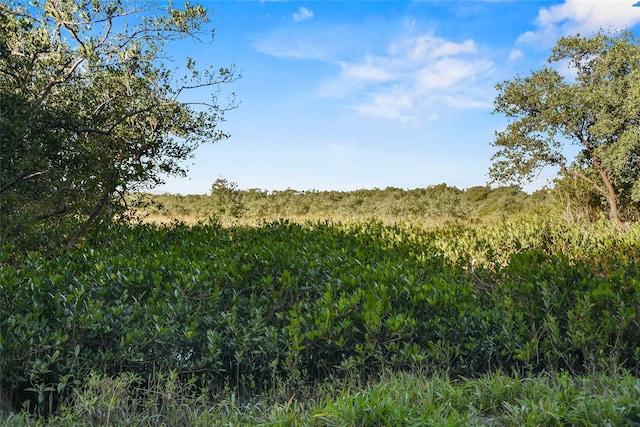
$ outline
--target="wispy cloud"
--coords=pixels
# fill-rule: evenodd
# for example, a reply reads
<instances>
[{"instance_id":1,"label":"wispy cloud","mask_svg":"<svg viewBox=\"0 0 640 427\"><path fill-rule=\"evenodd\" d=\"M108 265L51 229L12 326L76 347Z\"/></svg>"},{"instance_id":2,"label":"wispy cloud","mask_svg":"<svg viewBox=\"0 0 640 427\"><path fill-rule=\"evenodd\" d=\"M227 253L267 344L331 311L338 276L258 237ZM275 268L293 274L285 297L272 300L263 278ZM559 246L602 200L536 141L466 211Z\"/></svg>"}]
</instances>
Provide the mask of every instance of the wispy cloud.
<instances>
[{"instance_id":1,"label":"wispy cloud","mask_svg":"<svg viewBox=\"0 0 640 427\"><path fill-rule=\"evenodd\" d=\"M622 29L640 23L640 10L633 7L632 2L628 0L588 1L581 0L565 0L564 3L541 8L535 21L537 29L525 32L519 37L518 41L524 43L530 43L546 48L554 43L560 37L580 33L591 33L603 28Z\"/></svg>"},{"instance_id":2,"label":"wispy cloud","mask_svg":"<svg viewBox=\"0 0 640 427\"><path fill-rule=\"evenodd\" d=\"M316 37L312 36L311 37L299 34L298 37L292 37L291 31L283 30L267 33L252 43L254 49L264 54L284 59L307 59L326 60L332 56L333 48L322 41L322 34L318 34Z\"/></svg>"},{"instance_id":3,"label":"wispy cloud","mask_svg":"<svg viewBox=\"0 0 640 427\"><path fill-rule=\"evenodd\" d=\"M265 34L253 44L254 48L265 54L285 59L314 59L336 67L336 72L320 82L317 91L320 97L336 99L343 105L366 116L419 124L438 116L446 109L492 108L495 65L473 39L456 41L439 37L430 32L416 32L414 27L403 22L399 29L381 32L376 28L352 26L323 26L287 27Z\"/></svg>"},{"instance_id":4,"label":"wispy cloud","mask_svg":"<svg viewBox=\"0 0 640 427\"><path fill-rule=\"evenodd\" d=\"M293 13L293 20L296 22L306 21L305 20L313 18L314 14L315 13L311 10L305 7L300 7L297 12Z\"/></svg>"},{"instance_id":5,"label":"wispy cloud","mask_svg":"<svg viewBox=\"0 0 640 427\"><path fill-rule=\"evenodd\" d=\"M510 62L516 61L524 57L524 54L522 50L518 49L512 49L510 53L508 58Z\"/></svg>"},{"instance_id":6,"label":"wispy cloud","mask_svg":"<svg viewBox=\"0 0 640 427\"><path fill-rule=\"evenodd\" d=\"M477 83L491 75L493 65L491 61L480 56L476 43L472 40L455 42L443 39L430 34L423 34L416 37L407 37L390 42L386 52L376 55L367 55L359 60L340 62L341 71L338 75L324 83L321 88L321 95L343 99L360 113L381 118L417 123L436 117L439 109L446 108L464 109L469 108L490 108L491 104L490 95L476 88Z\"/></svg>"},{"instance_id":7,"label":"wispy cloud","mask_svg":"<svg viewBox=\"0 0 640 427\"><path fill-rule=\"evenodd\" d=\"M340 64L343 69L342 73L346 79L358 82L382 82L391 80L394 78L393 73L380 67L370 63L348 64L350 63L341 62Z\"/></svg>"},{"instance_id":8,"label":"wispy cloud","mask_svg":"<svg viewBox=\"0 0 640 427\"><path fill-rule=\"evenodd\" d=\"M252 47L263 54L285 59L305 59L322 60L328 62L338 61L358 44L360 37L348 26L333 25L323 26L305 26L292 25L272 30L258 36L254 36Z\"/></svg>"},{"instance_id":9,"label":"wispy cloud","mask_svg":"<svg viewBox=\"0 0 640 427\"><path fill-rule=\"evenodd\" d=\"M366 99L353 105L354 109L363 114L386 119L391 119L403 122L412 122L417 118L407 112L415 108L416 101L411 93L400 87L396 87L389 90L379 91L367 94Z\"/></svg>"}]
</instances>

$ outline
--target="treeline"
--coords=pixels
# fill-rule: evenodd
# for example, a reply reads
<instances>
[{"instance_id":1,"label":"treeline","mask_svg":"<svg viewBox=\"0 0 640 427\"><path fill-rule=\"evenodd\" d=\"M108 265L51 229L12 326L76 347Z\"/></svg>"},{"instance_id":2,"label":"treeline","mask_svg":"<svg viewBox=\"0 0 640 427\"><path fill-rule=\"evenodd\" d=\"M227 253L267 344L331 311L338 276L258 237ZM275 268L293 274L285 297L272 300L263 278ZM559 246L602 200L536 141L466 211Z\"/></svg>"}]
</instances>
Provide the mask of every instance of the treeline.
<instances>
[{"instance_id":1,"label":"treeline","mask_svg":"<svg viewBox=\"0 0 640 427\"><path fill-rule=\"evenodd\" d=\"M560 190L540 190L529 195L518 186L492 188L488 186L476 186L464 190L443 184L409 190L391 187L383 189L364 189L352 191L299 191L291 189L280 191L271 191L256 189L241 190L236 184L220 177L213 185L210 195L143 194L144 203L135 213L152 221L168 221L176 219L188 222L215 219L225 222L237 222L244 223L285 218L303 220L329 219L347 221L375 218L389 224L406 221L427 223L432 222L466 222L489 223L502 220L536 216L547 216L563 217L569 221L598 218L597 212Z\"/></svg>"}]
</instances>

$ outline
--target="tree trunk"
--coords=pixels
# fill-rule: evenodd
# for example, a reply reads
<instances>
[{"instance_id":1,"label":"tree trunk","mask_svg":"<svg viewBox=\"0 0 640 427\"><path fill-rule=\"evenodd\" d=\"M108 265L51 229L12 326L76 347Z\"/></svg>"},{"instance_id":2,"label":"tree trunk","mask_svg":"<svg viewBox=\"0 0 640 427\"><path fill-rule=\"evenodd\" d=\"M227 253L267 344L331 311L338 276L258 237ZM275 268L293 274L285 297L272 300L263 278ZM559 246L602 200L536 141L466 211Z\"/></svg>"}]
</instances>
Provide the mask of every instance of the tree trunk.
<instances>
[{"instance_id":1,"label":"tree trunk","mask_svg":"<svg viewBox=\"0 0 640 427\"><path fill-rule=\"evenodd\" d=\"M108 204L112 193L107 191L104 196L100 201L94 210L83 224L69 240L66 244L65 249L70 249L75 246L82 235L86 232L89 227L95 220L102 211Z\"/></svg>"},{"instance_id":2,"label":"tree trunk","mask_svg":"<svg viewBox=\"0 0 640 427\"><path fill-rule=\"evenodd\" d=\"M618 210L616 198L615 194L611 194L606 197L609 205L609 218L618 228L623 229L624 227L618 215Z\"/></svg>"},{"instance_id":3,"label":"tree trunk","mask_svg":"<svg viewBox=\"0 0 640 427\"><path fill-rule=\"evenodd\" d=\"M589 139L579 138L589 152L593 161L595 167L604 185L604 188L598 185L594 182L584 175L580 174L577 176L580 176L588 182L605 197L609 205L609 219L620 229L625 229L618 215L617 195L611 181L599 159L595 154L593 150Z\"/></svg>"},{"instance_id":4,"label":"tree trunk","mask_svg":"<svg viewBox=\"0 0 640 427\"><path fill-rule=\"evenodd\" d=\"M606 192L605 196L609 205L609 217L612 222L620 229L624 228L622 223L618 215L617 196L614 188L606 172L602 166L598 159L594 159L594 163L606 189Z\"/></svg>"}]
</instances>

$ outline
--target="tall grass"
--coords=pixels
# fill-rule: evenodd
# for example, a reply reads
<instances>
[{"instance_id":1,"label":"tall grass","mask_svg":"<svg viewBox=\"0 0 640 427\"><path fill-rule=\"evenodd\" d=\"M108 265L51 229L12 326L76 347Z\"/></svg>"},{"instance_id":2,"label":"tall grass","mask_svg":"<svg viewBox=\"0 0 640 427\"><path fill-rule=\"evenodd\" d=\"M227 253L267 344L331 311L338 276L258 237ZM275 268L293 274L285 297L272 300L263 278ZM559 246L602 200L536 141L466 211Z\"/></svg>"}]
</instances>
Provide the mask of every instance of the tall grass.
<instances>
[{"instance_id":1,"label":"tall grass","mask_svg":"<svg viewBox=\"0 0 640 427\"><path fill-rule=\"evenodd\" d=\"M364 384L357 380L327 381L316 386L303 388L288 396L282 391L242 401L232 390L223 390L214 395L195 389L188 383L180 383L176 375L160 375L143 389L139 378L126 374L112 378L93 375L70 398L59 414L46 419L23 413L0 420L2 426L26 425L33 426L180 426L364 426L550 426L587 425L634 426L640 424L640 380L622 371L613 376L593 375L576 377L567 373L549 374L523 378L498 371L475 379L452 379L415 372L382 372L377 380Z\"/></svg>"}]
</instances>

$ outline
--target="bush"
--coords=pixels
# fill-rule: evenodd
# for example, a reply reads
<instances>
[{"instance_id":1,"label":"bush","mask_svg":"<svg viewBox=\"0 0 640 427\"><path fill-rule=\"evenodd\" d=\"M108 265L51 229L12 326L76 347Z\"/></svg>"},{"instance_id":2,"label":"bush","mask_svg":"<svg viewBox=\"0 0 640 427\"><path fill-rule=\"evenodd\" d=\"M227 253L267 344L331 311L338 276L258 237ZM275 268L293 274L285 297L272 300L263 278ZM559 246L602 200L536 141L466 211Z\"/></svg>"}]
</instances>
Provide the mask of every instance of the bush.
<instances>
[{"instance_id":1,"label":"bush","mask_svg":"<svg viewBox=\"0 0 640 427\"><path fill-rule=\"evenodd\" d=\"M54 412L92 373L112 377L127 373L146 383L157 372L174 372L182 383L196 377L195 386L215 391L229 386L245 398L285 384L293 387L349 373L366 378L385 369L418 369L471 378L499 368L523 373L556 370L610 372L623 366L637 376L640 362L640 254L637 250L640 229L636 227L623 235L604 228L577 229L542 223L522 223L482 230L456 226L428 231L373 222L348 225L316 224L300 225L282 221L261 226L224 228L216 224L193 226L113 226L76 249L47 259L31 253L12 266L3 262L0 283L0 383L16 408L29 401L32 409L43 414Z\"/></svg>"}]
</instances>

